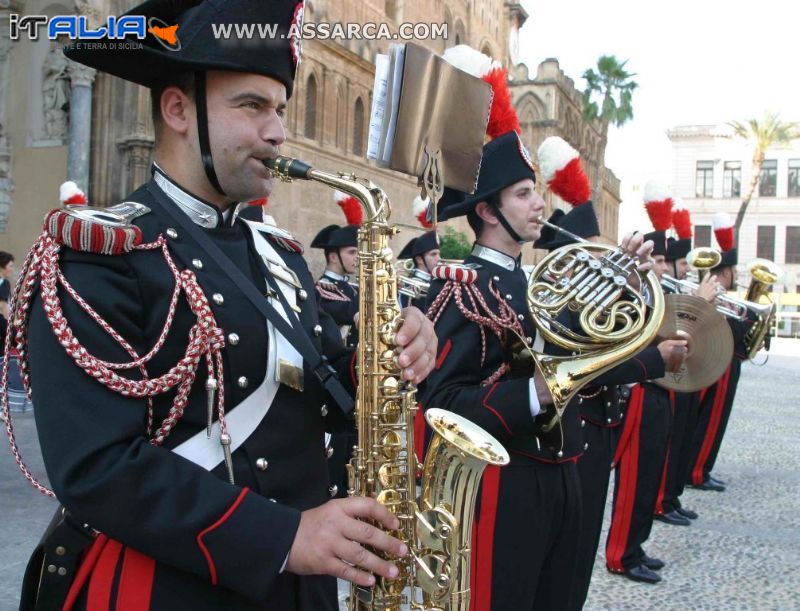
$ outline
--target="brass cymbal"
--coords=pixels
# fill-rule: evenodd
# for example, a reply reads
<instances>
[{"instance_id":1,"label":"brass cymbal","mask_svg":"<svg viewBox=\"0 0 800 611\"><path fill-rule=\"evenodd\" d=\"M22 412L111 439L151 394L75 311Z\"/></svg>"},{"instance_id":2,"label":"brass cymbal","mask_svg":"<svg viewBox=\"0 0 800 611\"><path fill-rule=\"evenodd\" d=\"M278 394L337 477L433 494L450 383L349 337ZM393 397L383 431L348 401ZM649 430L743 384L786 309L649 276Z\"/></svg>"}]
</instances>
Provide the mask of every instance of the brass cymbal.
<instances>
[{"instance_id":1,"label":"brass cymbal","mask_svg":"<svg viewBox=\"0 0 800 611\"><path fill-rule=\"evenodd\" d=\"M665 314L655 340L656 344L666 339L687 339L687 355L679 371L672 373L668 372L664 377L654 381L658 385L664 388L681 392L695 392L712 384L718 380L729 366L733 353L733 336L727 321L711 304L699 297L689 295L667 294L665 298Z\"/></svg>"}]
</instances>

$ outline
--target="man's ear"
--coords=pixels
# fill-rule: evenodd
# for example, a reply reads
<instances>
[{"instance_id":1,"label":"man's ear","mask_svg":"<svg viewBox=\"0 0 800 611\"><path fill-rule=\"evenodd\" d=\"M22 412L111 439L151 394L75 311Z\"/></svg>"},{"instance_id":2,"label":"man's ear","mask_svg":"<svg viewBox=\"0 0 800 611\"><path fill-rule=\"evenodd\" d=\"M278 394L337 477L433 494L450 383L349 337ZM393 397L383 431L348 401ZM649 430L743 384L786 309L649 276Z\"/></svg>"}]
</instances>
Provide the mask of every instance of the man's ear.
<instances>
[{"instance_id":1,"label":"man's ear","mask_svg":"<svg viewBox=\"0 0 800 611\"><path fill-rule=\"evenodd\" d=\"M499 222L491 206L485 201L481 201L476 205L475 210L476 213L486 225L497 225Z\"/></svg>"},{"instance_id":2,"label":"man's ear","mask_svg":"<svg viewBox=\"0 0 800 611\"><path fill-rule=\"evenodd\" d=\"M190 98L177 86L173 86L165 88L161 95L160 103L161 119L163 124L170 130L183 135L187 133L194 116L194 105Z\"/></svg>"}]
</instances>

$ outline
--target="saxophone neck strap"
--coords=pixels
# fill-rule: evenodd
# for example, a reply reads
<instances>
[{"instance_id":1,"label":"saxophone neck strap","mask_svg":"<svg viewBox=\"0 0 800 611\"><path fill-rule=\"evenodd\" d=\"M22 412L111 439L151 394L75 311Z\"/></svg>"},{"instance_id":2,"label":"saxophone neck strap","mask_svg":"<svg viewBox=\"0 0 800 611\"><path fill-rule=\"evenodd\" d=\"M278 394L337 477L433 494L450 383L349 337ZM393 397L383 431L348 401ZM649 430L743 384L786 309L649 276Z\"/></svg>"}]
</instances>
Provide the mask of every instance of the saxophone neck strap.
<instances>
[{"instance_id":1,"label":"saxophone neck strap","mask_svg":"<svg viewBox=\"0 0 800 611\"><path fill-rule=\"evenodd\" d=\"M289 324L264 296L257 289L251 280L246 277L229 258L207 235L184 214L176 208L162 191L150 183L147 187L149 191L159 202L165 210L199 246L205 252L210 256L210 261L220 269L240 290L251 303L302 356L327 392L332 396L343 412L350 413L354 407L354 400L341 383L325 356L319 353L305 330L298 324ZM267 271L266 278L287 312L292 311L273 276Z\"/></svg>"}]
</instances>

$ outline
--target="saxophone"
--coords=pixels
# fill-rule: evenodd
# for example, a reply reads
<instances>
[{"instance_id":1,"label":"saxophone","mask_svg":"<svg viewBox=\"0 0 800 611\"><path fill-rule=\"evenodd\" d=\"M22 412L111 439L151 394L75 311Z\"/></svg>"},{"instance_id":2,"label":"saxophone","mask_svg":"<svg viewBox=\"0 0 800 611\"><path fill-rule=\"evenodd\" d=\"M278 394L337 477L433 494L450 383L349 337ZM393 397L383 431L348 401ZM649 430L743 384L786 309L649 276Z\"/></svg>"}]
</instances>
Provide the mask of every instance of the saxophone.
<instances>
[{"instance_id":1,"label":"saxophone","mask_svg":"<svg viewBox=\"0 0 800 611\"><path fill-rule=\"evenodd\" d=\"M352 611L397 611L407 608L423 611L469 611L470 542L475 501L482 472L487 466L508 464L510 456L498 441L468 420L445 410L430 409L424 414L434 434L423 464L419 465L414 452L415 386L402 380L394 339L402 321L397 298L397 280L388 241L399 230L388 222L392 212L387 195L376 185L351 174L322 172L294 159L282 157L264 162L281 181L296 179L315 180L355 197L364 209L365 217L358 235L359 335L357 363L358 384L355 409L358 441L348 468L350 495L375 497L400 520L399 531L389 533L405 543L410 552L402 559L384 557L398 564L399 576L391 580L379 577L372 589L352 585L347 607ZM416 473L422 469L421 495L417 498Z\"/></svg>"}]
</instances>

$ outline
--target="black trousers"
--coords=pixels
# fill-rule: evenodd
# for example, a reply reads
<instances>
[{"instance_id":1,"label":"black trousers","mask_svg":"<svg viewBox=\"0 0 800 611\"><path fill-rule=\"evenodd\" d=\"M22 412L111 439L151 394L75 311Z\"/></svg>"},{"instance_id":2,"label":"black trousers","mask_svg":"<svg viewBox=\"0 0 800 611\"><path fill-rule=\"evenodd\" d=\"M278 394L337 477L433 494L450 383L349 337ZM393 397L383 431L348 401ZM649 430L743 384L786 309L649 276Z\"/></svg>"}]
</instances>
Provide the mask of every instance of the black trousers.
<instances>
[{"instance_id":1,"label":"black trousers","mask_svg":"<svg viewBox=\"0 0 800 611\"><path fill-rule=\"evenodd\" d=\"M734 357L729 368L716 384L709 388L700 405L698 422L692 442L690 464L689 483L699 485L707 481L715 463L731 413L741 370L741 361Z\"/></svg>"},{"instance_id":2,"label":"black trousers","mask_svg":"<svg viewBox=\"0 0 800 611\"><path fill-rule=\"evenodd\" d=\"M611 471L611 464L622 427L618 426L611 428L603 427L584 421L584 439L589 444L577 464L580 481L583 505L582 519L575 571L571 590L569 608L575 610L582 609L588 593L596 556L599 545Z\"/></svg>"},{"instance_id":3,"label":"black trousers","mask_svg":"<svg viewBox=\"0 0 800 611\"><path fill-rule=\"evenodd\" d=\"M655 513L662 514L674 511L681 506L680 497L683 492L689 472L689 466L694 432L697 426L700 400L700 393L680 393L670 392L673 416L667 456L667 460L656 506Z\"/></svg>"},{"instance_id":4,"label":"black trousers","mask_svg":"<svg viewBox=\"0 0 800 611\"><path fill-rule=\"evenodd\" d=\"M471 576L471 611L530 611L567 609L578 546L581 517L581 492L576 463L572 461L558 464L531 461L516 465L512 457L512 463L504 468L488 467L484 473L473 539L473 564Z\"/></svg>"},{"instance_id":5,"label":"black trousers","mask_svg":"<svg viewBox=\"0 0 800 611\"><path fill-rule=\"evenodd\" d=\"M655 506L664 466L671 421L671 408L667 391L651 384L646 383L633 389L616 458L614 497L611 522L606 545L606 561L608 569L614 572L622 572L639 564L644 553L642 546L650 534Z\"/></svg>"}]
</instances>

